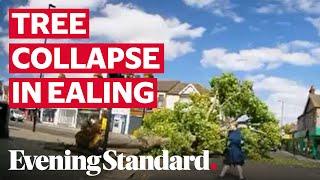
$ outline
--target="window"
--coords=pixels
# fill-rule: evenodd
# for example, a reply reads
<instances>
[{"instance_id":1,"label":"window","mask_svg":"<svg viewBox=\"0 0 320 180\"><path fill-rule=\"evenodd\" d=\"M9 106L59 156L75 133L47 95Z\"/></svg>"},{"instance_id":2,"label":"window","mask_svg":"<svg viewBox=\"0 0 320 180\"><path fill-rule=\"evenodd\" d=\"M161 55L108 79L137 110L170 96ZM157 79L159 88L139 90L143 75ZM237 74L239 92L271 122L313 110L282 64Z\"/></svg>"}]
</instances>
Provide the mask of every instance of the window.
<instances>
[{"instance_id":1,"label":"window","mask_svg":"<svg viewBox=\"0 0 320 180\"><path fill-rule=\"evenodd\" d=\"M55 114L57 110L58 109L43 109L42 116L42 121L44 122L48 122L53 123L55 119Z\"/></svg>"},{"instance_id":2,"label":"window","mask_svg":"<svg viewBox=\"0 0 320 180\"><path fill-rule=\"evenodd\" d=\"M188 94L181 94L180 97L180 102L189 102L190 100L190 95Z\"/></svg>"},{"instance_id":3,"label":"window","mask_svg":"<svg viewBox=\"0 0 320 180\"><path fill-rule=\"evenodd\" d=\"M163 94L159 94L158 97L158 107L160 108L161 107L165 107L165 95Z\"/></svg>"}]
</instances>

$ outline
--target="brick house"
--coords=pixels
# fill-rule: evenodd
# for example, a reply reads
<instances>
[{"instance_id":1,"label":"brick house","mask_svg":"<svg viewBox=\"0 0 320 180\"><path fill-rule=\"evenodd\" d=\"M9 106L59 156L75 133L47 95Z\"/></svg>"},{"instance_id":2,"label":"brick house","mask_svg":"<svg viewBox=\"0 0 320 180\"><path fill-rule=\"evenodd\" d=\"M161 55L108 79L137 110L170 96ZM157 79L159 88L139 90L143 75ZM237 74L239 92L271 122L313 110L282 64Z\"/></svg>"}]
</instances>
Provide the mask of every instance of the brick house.
<instances>
[{"instance_id":1,"label":"brick house","mask_svg":"<svg viewBox=\"0 0 320 180\"><path fill-rule=\"evenodd\" d=\"M300 152L304 152L305 154L310 155L315 158L320 158L320 95L315 93L315 88L312 86L310 87L308 99L304 109L303 114L298 117L297 125L297 129L295 133L294 134L294 138L298 141L297 145Z\"/></svg>"}]
</instances>

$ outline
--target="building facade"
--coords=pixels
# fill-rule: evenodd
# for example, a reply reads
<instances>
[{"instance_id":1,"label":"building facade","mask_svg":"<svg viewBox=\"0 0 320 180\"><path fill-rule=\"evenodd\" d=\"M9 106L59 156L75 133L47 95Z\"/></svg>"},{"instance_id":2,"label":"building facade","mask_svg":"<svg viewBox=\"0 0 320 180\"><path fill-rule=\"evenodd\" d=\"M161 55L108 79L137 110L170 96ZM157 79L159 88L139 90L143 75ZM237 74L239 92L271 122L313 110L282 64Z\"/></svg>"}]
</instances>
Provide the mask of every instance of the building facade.
<instances>
[{"instance_id":1,"label":"building facade","mask_svg":"<svg viewBox=\"0 0 320 180\"><path fill-rule=\"evenodd\" d=\"M8 86L6 85L1 81L0 82L0 101L8 102L8 96L9 98L8 93Z\"/></svg>"},{"instance_id":2,"label":"building facade","mask_svg":"<svg viewBox=\"0 0 320 180\"><path fill-rule=\"evenodd\" d=\"M304 154L305 154L314 158L320 159L320 95L316 94L315 92L315 88L312 86L309 91L309 96L302 115L298 117L297 125L297 129L295 133L294 134L294 138L296 141L296 149Z\"/></svg>"},{"instance_id":3,"label":"building facade","mask_svg":"<svg viewBox=\"0 0 320 180\"><path fill-rule=\"evenodd\" d=\"M158 83L158 108L166 108L173 109L175 103L180 102L186 102L190 101L190 95L196 93L202 94L206 93L210 93L209 92L206 88L199 84L195 83L185 83L178 81L163 80L159 80Z\"/></svg>"},{"instance_id":4,"label":"building facade","mask_svg":"<svg viewBox=\"0 0 320 180\"><path fill-rule=\"evenodd\" d=\"M74 109L70 108L66 109L61 108L57 109L41 109L40 122L45 124L50 125L74 128L80 128L83 123L84 122L89 119L99 119L100 115L100 109ZM179 81L174 81L158 80L158 108L166 108L173 109L175 103L180 102L186 102L190 101L189 94L198 93L208 93L209 91L201 85L194 83L183 83ZM112 112L110 128L111 126L111 132L125 134L131 134L133 131L141 126L144 115L153 109L142 109L136 108L132 109L124 108L113 108Z\"/></svg>"},{"instance_id":5,"label":"building facade","mask_svg":"<svg viewBox=\"0 0 320 180\"><path fill-rule=\"evenodd\" d=\"M40 118L40 122L49 125L61 126L65 127L76 128L81 128L81 126L86 120L93 119L99 119L100 111L99 109L83 109L69 108L67 109L60 108L56 109L41 109Z\"/></svg>"}]
</instances>

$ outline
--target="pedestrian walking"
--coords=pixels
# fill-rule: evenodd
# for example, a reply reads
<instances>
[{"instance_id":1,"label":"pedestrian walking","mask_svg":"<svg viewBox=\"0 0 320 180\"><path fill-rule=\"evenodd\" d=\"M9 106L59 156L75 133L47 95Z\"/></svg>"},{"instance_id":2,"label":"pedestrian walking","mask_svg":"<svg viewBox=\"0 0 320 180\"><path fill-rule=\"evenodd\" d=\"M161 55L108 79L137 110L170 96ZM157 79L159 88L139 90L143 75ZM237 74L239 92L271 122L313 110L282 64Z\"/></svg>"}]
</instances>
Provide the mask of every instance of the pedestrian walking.
<instances>
[{"instance_id":1,"label":"pedestrian walking","mask_svg":"<svg viewBox=\"0 0 320 180\"><path fill-rule=\"evenodd\" d=\"M228 170L229 170L231 165L237 168L239 175L239 179L241 180L245 179L243 174L243 170L242 167L244 164L245 156L242 150L243 140L242 141L242 136L240 131L237 127L236 123L232 123L230 126L230 129L228 133L228 136L224 153L224 159L223 163L224 165L222 170L219 176L221 178L223 178Z\"/></svg>"}]
</instances>

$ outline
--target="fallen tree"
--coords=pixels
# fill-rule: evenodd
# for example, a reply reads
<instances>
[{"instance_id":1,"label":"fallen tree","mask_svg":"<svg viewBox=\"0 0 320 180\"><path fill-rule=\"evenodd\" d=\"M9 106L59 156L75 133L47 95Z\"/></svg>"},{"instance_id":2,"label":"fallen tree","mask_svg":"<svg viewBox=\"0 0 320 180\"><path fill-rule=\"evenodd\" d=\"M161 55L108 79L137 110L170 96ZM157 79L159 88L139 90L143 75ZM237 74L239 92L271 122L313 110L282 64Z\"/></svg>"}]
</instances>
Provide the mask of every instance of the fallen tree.
<instances>
[{"instance_id":1,"label":"fallen tree","mask_svg":"<svg viewBox=\"0 0 320 180\"><path fill-rule=\"evenodd\" d=\"M280 132L277 121L266 105L255 95L252 89L252 83L248 81L240 81L232 74L223 74L222 76L213 78L210 83L211 87L210 94L197 94L191 95L191 101L187 103L176 103L173 110L167 109L159 109L146 116L143 121L143 126L133 134L139 139L145 139L157 137L158 143L143 149L143 153L155 155L161 154L161 150L166 149L172 154L186 155L187 154L199 154L204 150L210 150L211 153L222 153L224 149L228 129L231 123L244 115L248 117L245 123L247 127L242 129L245 144L244 149L248 157L256 159L267 156L268 152L278 146L280 142Z\"/></svg>"}]
</instances>

